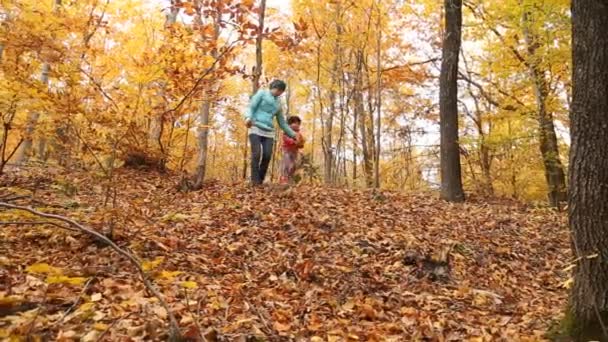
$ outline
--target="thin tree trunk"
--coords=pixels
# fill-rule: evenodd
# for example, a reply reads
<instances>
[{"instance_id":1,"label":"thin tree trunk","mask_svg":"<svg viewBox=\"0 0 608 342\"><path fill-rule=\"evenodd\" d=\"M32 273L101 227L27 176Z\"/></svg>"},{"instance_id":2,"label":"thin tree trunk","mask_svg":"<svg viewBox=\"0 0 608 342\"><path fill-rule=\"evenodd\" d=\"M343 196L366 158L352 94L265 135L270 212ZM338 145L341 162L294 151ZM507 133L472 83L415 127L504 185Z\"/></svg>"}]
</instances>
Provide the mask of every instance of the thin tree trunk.
<instances>
[{"instance_id":1,"label":"thin tree trunk","mask_svg":"<svg viewBox=\"0 0 608 342\"><path fill-rule=\"evenodd\" d=\"M377 25L377 52L376 56L377 60L377 92L376 96L377 100L377 107L376 130L376 145L375 152L374 187L379 189L380 185L380 162L381 140L381 100L382 102L381 91L382 84L381 77L381 43L382 39L381 20L381 13L379 3L377 3L378 14Z\"/></svg>"},{"instance_id":2,"label":"thin tree trunk","mask_svg":"<svg viewBox=\"0 0 608 342\"><path fill-rule=\"evenodd\" d=\"M545 72L539 63L539 58L537 51L539 47L539 38L535 33L530 30L530 21L528 12L524 10L523 17L524 27L523 31L529 56L528 65L534 82L534 86L537 108L537 117L539 124L539 140L540 150L545 170L545 177L549 189L548 200L551 206L558 207L560 202L566 201L566 192L565 173L560 158L559 150L552 112L548 111L546 105L550 90L545 77Z\"/></svg>"},{"instance_id":3,"label":"thin tree trunk","mask_svg":"<svg viewBox=\"0 0 608 342\"><path fill-rule=\"evenodd\" d=\"M199 110L197 136L198 148L197 164L194 182L194 189L201 189L205 178L207 166L208 148L208 139L210 118L211 102L211 95L207 85L203 91L203 101ZM220 33L220 23L221 15L220 8L217 7L214 19L214 33L213 40L217 43ZM202 26L202 16L199 9L196 18L196 23ZM212 49L211 54L214 59L218 59L218 53L217 49Z\"/></svg>"},{"instance_id":4,"label":"thin tree trunk","mask_svg":"<svg viewBox=\"0 0 608 342\"><path fill-rule=\"evenodd\" d=\"M27 122L25 132L25 138L17 154L16 159L16 163L21 164L27 162L32 152L33 140L33 136L40 116L40 112L32 112L28 115ZM44 62L42 66L40 81L46 87L48 87L49 79L50 67L49 63ZM59 9L63 0L53 0L54 5L53 10L56 13Z\"/></svg>"},{"instance_id":5,"label":"thin tree trunk","mask_svg":"<svg viewBox=\"0 0 608 342\"><path fill-rule=\"evenodd\" d=\"M441 198L451 202L464 202L464 194L462 186L460 155L458 136L458 125L457 86L458 64L461 41L462 13L462 0L445 0L445 31L442 50L442 59L440 79L440 133L441 137L440 148Z\"/></svg>"},{"instance_id":6,"label":"thin tree trunk","mask_svg":"<svg viewBox=\"0 0 608 342\"><path fill-rule=\"evenodd\" d=\"M23 142L20 148L17 153L16 160L16 164L21 164L26 163L29 159L32 152L33 140L34 134L40 114L39 112L30 112L27 118L27 122L25 130L25 137ZM50 65L47 63L43 63L40 80L44 86L48 86L49 80Z\"/></svg>"},{"instance_id":7,"label":"thin tree trunk","mask_svg":"<svg viewBox=\"0 0 608 342\"><path fill-rule=\"evenodd\" d=\"M356 108L356 102L353 110L353 135L352 142L353 140L352 149L353 157L352 180L353 186L356 185L357 177L357 129L358 111ZM354 99L358 95L355 93L360 91L355 87L353 91L355 92Z\"/></svg>"},{"instance_id":8,"label":"thin tree trunk","mask_svg":"<svg viewBox=\"0 0 608 342\"><path fill-rule=\"evenodd\" d=\"M260 87L260 79L262 74L263 68L263 39L265 14L266 4L266 0L260 0L260 5L258 21L258 30L256 40L256 65L253 70L252 87L252 95L256 94ZM248 166L248 146L249 140L247 131L245 135L245 156L243 164L243 179L246 179L247 172Z\"/></svg>"},{"instance_id":9,"label":"thin tree trunk","mask_svg":"<svg viewBox=\"0 0 608 342\"><path fill-rule=\"evenodd\" d=\"M361 148L363 156L363 169L366 187L371 187L373 184L373 167L372 154L370 150L370 145L374 143L369 141L369 135L367 127L369 126L366 121L367 117L363 100L363 51L359 50L357 53L357 57L355 87L354 102L356 115L354 116L358 118L361 138Z\"/></svg>"},{"instance_id":10,"label":"thin tree trunk","mask_svg":"<svg viewBox=\"0 0 608 342\"><path fill-rule=\"evenodd\" d=\"M162 138L162 133L164 129L164 123L165 119L161 113L153 117L150 127L149 136L148 134L149 145L152 146L158 145L161 153L164 153L161 140ZM166 16L165 27L166 28L176 23L177 17L179 13L179 7L172 5L169 12ZM162 83L160 86L159 96L162 98L165 98L165 93L166 83ZM162 156L161 159L164 160L167 156ZM160 165L160 167L164 167L164 165Z\"/></svg>"},{"instance_id":11,"label":"thin tree trunk","mask_svg":"<svg viewBox=\"0 0 608 342\"><path fill-rule=\"evenodd\" d=\"M569 216L573 250L577 257L577 265L574 269L574 285L571 292L569 313L570 333L575 341L608 341L608 335L608 185L608 135L605 130L608 125L608 36L605 31L608 26L608 6L604 0L572 0L573 52L573 95L570 119L572 141L570 157L569 189Z\"/></svg>"},{"instance_id":12,"label":"thin tree trunk","mask_svg":"<svg viewBox=\"0 0 608 342\"><path fill-rule=\"evenodd\" d=\"M334 50L335 55L332 70L332 80L329 94L330 108L328 115L324 123L323 128L322 144L324 155L324 181L327 185L332 183L332 174L334 166L334 158L336 157L333 142L333 122L336 111L336 99L337 95L335 89L335 85L339 82L338 77L338 72L341 49L340 39L341 39L342 28L340 23L341 11L341 5L339 1L336 6L336 34Z\"/></svg>"},{"instance_id":13,"label":"thin tree trunk","mask_svg":"<svg viewBox=\"0 0 608 342\"><path fill-rule=\"evenodd\" d=\"M255 94L258 90L260 86L259 82L262 74L263 66L263 53L262 48L264 36L263 37L264 29L265 14L266 4L266 0L260 0L260 6L258 22L259 21L257 36L256 39L256 65L254 69L252 83L252 94Z\"/></svg>"}]
</instances>

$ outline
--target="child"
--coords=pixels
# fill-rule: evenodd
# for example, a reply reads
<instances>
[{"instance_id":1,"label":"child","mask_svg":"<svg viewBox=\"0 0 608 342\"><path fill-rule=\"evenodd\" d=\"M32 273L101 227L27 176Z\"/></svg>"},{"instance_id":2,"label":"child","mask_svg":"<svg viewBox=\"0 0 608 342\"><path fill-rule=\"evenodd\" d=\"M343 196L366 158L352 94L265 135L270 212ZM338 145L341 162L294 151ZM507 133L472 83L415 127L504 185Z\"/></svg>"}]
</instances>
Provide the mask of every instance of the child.
<instances>
[{"instance_id":1,"label":"child","mask_svg":"<svg viewBox=\"0 0 608 342\"><path fill-rule=\"evenodd\" d=\"M297 139L290 138L287 134L283 134L283 142L282 146L283 152L283 156L281 164L281 171L280 184L288 184L293 182L293 177L296 170L296 164L298 156L298 150L303 148L304 140L299 132L301 123L301 119L297 116L289 116L288 123L289 127L298 135Z\"/></svg>"}]
</instances>

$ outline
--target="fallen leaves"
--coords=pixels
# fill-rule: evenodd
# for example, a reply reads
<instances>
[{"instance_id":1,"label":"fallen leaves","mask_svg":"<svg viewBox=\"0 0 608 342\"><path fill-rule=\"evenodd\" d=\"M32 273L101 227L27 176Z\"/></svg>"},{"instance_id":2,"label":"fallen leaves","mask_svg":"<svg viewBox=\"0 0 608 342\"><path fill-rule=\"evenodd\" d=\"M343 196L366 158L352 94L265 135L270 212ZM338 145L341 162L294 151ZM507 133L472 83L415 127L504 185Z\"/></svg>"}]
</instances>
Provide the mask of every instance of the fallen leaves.
<instances>
[{"instance_id":1,"label":"fallen leaves","mask_svg":"<svg viewBox=\"0 0 608 342\"><path fill-rule=\"evenodd\" d=\"M472 202L461 205L448 205L428 196L407 196L386 192L381 201L368 192L308 187L277 191L216 184L196 193L172 194L170 180L135 174L120 174L123 192L117 196L121 210L114 215L118 243L137 255L145 272L155 281L181 325L183 332L196 340L204 331L217 340L254 336L317 341L490 340L538 340L565 305L568 272L564 270L571 260L564 215L507 203ZM1 231L0 307L19 307L25 298L36 304L27 311L0 315L0 334L11 337L23 333L39 308L36 332L48 329L53 339L66 341L78 337L92 340L106 332L105 340L115 340L119 333L134 340L165 340L167 312L147 293L131 266L110 250L98 247L75 233L36 227L3 227ZM447 242L455 247L451 250L450 279L444 284L416 277L417 256L438 253ZM100 195L81 186L78 207L58 211L101 227L108 212L94 209ZM83 276L96 277L80 304L59 326L52 325L81 292ZM64 201L54 189L41 189L39 194L49 203ZM24 232L40 235L43 230L55 240L25 239ZM66 236L73 242L66 249Z\"/></svg>"}]
</instances>

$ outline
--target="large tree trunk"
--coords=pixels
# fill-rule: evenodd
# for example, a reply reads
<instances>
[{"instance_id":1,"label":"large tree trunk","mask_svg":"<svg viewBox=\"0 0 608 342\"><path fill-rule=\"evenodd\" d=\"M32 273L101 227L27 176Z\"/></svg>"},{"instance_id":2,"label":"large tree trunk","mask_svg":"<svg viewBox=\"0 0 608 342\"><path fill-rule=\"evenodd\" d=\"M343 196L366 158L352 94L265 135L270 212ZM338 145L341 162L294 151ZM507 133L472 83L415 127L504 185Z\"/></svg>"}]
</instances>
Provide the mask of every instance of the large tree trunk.
<instances>
[{"instance_id":1,"label":"large tree trunk","mask_svg":"<svg viewBox=\"0 0 608 342\"><path fill-rule=\"evenodd\" d=\"M608 6L605 0L572 0L573 43L573 98L570 118L572 142L570 156L569 189L569 216L573 249L578 258L577 266L574 270L574 284L570 299L570 311L571 333L576 341L608 341L608 335L605 330L608 323L608 150L608 135L605 130L608 125L608 36L605 31L608 26Z\"/></svg>"},{"instance_id":2,"label":"large tree trunk","mask_svg":"<svg viewBox=\"0 0 608 342\"><path fill-rule=\"evenodd\" d=\"M208 149L208 140L211 104L211 90L207 86L203 91L203 101L199 109L198 122L197 137L198 147L197 164L194 182L194 189L201 189L205 178L207 165ZM220 23L221 15L220 8L217 8L214 19L214 39L217 43L220 33ZM199 10L196 18L197 24L202 25L202 17ZM218 59L218 54L217 49L214 49L210 52L214 59Z\"/></svg>"},{"instance_id":3,"label":"large tree trunk","mask_svg":"<svg viewBox=\"0 0 608 342\"><path fill-rule=\"evenodd\" d=\"M566 188L564 167L561 163L558 144L553 117L553 113L547 110L547 100L550 92L545 76L545 72L539 62L540 60L537 51L539 47L539 36L529 28L530 24L529 13L524 10L523 17L524 27L523 31L529 56L530 57L527 64L534 82L534 87L536 99L537 113L537 117L539 124L539 140L540 150L545 170L545 176L548 187L548 200L551 206L558 207L560 202L566 201Z\"/></svg>"},{"instance_id":4,"label":"large tree trunk","mask_svg":"<svg viewBox=\"0 0 608 342\"><path fill-rule=\"evenodd\" d=\"M440 133L441 137L440 146L440 153L441 195L442 199L452 202L459 202L464 201L464 194L462 186L459 142L458 136L457 80L459 53L461 42L462 12L462 0L445 0L445 32L443 42L440 81Z\"/></svg>"}]
</instances>

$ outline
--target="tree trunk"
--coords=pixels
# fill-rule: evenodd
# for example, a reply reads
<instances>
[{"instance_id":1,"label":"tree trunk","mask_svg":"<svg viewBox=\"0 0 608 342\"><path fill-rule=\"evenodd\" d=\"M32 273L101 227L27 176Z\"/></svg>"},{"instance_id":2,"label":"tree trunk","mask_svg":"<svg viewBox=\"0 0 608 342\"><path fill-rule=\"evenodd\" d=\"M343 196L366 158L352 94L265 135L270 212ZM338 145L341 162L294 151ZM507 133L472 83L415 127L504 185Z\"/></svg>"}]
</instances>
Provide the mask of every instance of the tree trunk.
<instances>
[{"instance_id":1,"label":"tree trunk","mask_svg":"<svg viewBox=\"0 0 608 342\"><path fill-rule=\"evenodd\" d=\"M379 3L377 3L378 8L377 31L377 52L376 56L377 60L377 92L376 96L377 102L376 134L376 145L374 163L375 168L374 171L374 187L379 189L380 185L380 162L381 140L381 88L382 84L381 79L381 43L382 39L381 22L381 13Z\"/></svg>"},{"instance_id":2,"label":"tree trunk","mask_svg":"<svg viewBox=\"0 0 608 342\"><path fill-rule=\"evenodd\" d=\"M370 144L368 131L367 129L368 125L366 121L365 107L363 101L363 51L359 50L357 53L357 57L355 87L354 102L355 112L355 116L359 121L359 126L361 138L361 149L363 157L363 169L366 187L371 187L373 184L373 167L372 154L370 150Z\"/></svg>"},{"instance_id":3,"label":"tree trunk","mask_svg":"<svg viewBox=\"0 0 608 342\"><path fill-rule=\"evenodd\" d=\"M148 135L149 145L152 146L158 145L161 153L164 153L161 140L162 136L164 121L163 113L159 113L159 114L153 117L150 127L150 130ZM179 13L179 7L172 5L169 12L166 16L165 27L166 28L176 23L177 17ZM165 96L165 90L166 84L162 83L160 86L159 97L164 98ZM167 156L162 156L161 159L164 160ZM164 164L159 166L164 167Z\"/></svg>"},{"instance_id":4,"label":"tree trunk","mask_svg":"<svg viewBox=\"0 0 608 342\"><path fill-rule=\"evenodd\" d=\"M608 136L605 131L608 126L608 37L605 31L608 26L608 6L604 0L572 0L573 52L573 98L570 118L572 142L570 156L569 189L569 217L573 249L578 259L577 266L574 270L574 284L570 299L570 332L575 341L608 341L608 334L606 328L608 321L608 262Z\"/></svg>"},{"instance_id":5,"label":"tree trunk","mask_svg":"<svg viewBox=\"0 0 608 342\"><path fill-rule=\"evenodd\" d=\"M33 144L33 138L34 134L40 114L39 112L30 112L27 118L27 122L25 130L25 137L18 152L17 151L16 162L18 164L22 164L27 162L31 156ZM48 86L49 80L50 65L47 63L43 63L40 80L44 86Z\"/></svg>"},{"instance_id":6,"label":"tree trunk","mask_svg":"<svg viewBox=\"0 0 608 342\"><path fill-rule=\"evenodd\" d=\"M260 85L259 82L262 74L263 64L263 54L262 47L264 36L263 37L264 29L264 25L266 4L266 0L261 0L260 3L258 32L256 38L256 65L254 69L252 83L252 94L255 94L258 90Z\"/></svg>"},{"instance_id":7,"label":"tree trunk","mask_svg":"<svg viewBox=\"0 0 608 342\"><path fill-rule=\"evenodd\" d=\"M211 104L211 95L207 85L203 91L203 101L199 110L197 136L198 148L197 164L194 182L194 189L201 189L205 178L207 165L208 149L208 140L210 116ZM221 15L220 8L216 8L217 12L214 19L214 41L217 42L220 34L220 19ZM217 49L212 49L211 54L214 59L218 59L218 54ZM200 14L196 18L197 24L202 25L202 18Z\"/></svg>"},{"instance_id":8,"label":"tree trunk","mask_svg":"<svg viewBox=\"0 0 608 342\"><path fill-rule=\"evenodd\" d=\"M462 12L462 0L445 0L445 31L443 40L440 82L440 147L441 199L452 202L464 202L464 194L462 186L460 156L458 136L457 80L459 53L461 42Z\"/></svg>"},{"instance_id":9,"label":"tree trunk","mask_svg":"<svg viewBox=\"0 0 608 342\"><path fill-rule=\"evenodd\" d=\"M252 87L252 95L256 94L260 87L260 79L262 74L263 68L263 39L265 14L266 4L266 0L260 0L260 7L258 21L258 30L256 40L256 65L253 70ZM247 174L248 164L248 141L249 143L248 132L245 135L245 156L243 164L243 179L245 179Z\"/></svg>"},{"instance_id":10,"label":"tree trunk","mask_svg":"<svg viewBox=\"0 0 608 342\"><path fill-rule=\"evenodd\" d=\"M338 82L338 76L339 60L341 52L341 47L340 42L342 30L341 23L340 25L341 9L340 2L338 2L336 6L336 34L334 50L335 55L332 70L332 80L329 94L330 108L328 116L324 122L323 129L322 144L324 155L324 181L327 185L332 183L332 174L334 167L335 150L333 144L333 122L336 111L336 100L337 94L335 89Z\"/></svg>"},{"instance_id":11,"label":"tree trunk","mask_svg":"<svg viewBox=\"0 0 608 342\"><path fill-rule=\"evenodd\" d=\"M40 114L39 112L29 113L28 115L26 127L25 132L25 139L21 145L16 157L16 163L21 164L27 162L32 152L33 141L33 137L37 124ZM50 67L49 63L43 63L42 68L40 80L43 85L48 87ZM62 0L53 0L54 5L53 9L54 13L58 11L61 4Z\"/></svg>"},{"instance_id":12,"label":"tree trunk","mask_svg":"<svg viewBox=\"0 0 608 342\"><path fill-rule=\"evenodd\" d=\"M545 72L539 63L539 56L536 54L539 47L539 37L533 32L529 28L530 21L528 12L524 11L523 16L524 29L523 30L527 49L529 55L528 66L534 82L534 87L537 109L537 117L539 124L539 140L540 150L545 170L545 176L548 187L548 201L551 206L558 207L560 202L566 201L566 192L565 173L560 158L558 143L553 118L553 113L547 111L546 105L550 90L545 77Z\"/></svg>"}]
</instances>

